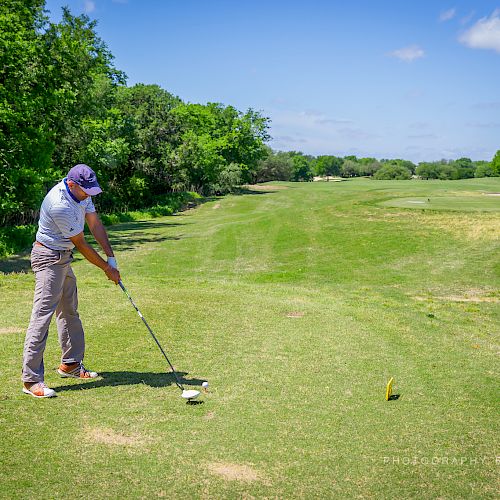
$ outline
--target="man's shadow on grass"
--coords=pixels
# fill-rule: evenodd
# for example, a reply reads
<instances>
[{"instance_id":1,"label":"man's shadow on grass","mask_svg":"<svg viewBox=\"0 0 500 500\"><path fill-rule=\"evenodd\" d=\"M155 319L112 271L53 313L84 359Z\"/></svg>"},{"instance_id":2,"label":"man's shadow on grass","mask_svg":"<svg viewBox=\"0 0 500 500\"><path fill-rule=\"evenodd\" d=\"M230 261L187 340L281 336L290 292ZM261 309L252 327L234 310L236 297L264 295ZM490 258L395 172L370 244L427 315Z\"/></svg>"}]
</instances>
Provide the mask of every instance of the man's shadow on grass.
<instances>
[{"instance_id":1,"label":"man's shadow on grass","mask_svg":"<svg viewBox=\"0 0 500 500\"><path fill-rule=\"evenodd\" d=\"M150 229L177 227L184 226L186 222L154 221L138 221L122 223L112 226L106 227L109 237L109 239L114 249L122 251L133 250L142 245L153 243L159 243L167 241L177 241L182 239L183 235L159 235L149 232ZM8 274L15 272L28 272L31 270L30 259L31 246L18 255L11 256L5 259L0 259L0 273ZM96 242L86 228L85 233L87 240L96 247ZM76 261L85 259L77 251L74 256Z\"/></svg>"},{"instance_id":2,"label":"man's shadow on grass","mask_svg":"<svg viewBox=\"0 0 500 500\"><path fill-rule=\"evenodd\" d=\"M121 251L133 250L142 245L167 241L179 241L184 235L160 235L147 231L174 227L178 228L187 224L186 222L154 221L137 221L117 224L106 228L110 242L114 249ZM88 242L97 248L97 244L87 227L84 233ZM77 253L78 257L84 258Z\"/></svg>"},{"instance_id":3,"label":"man's shadow on grass","mask_svg":"<svg viewBox=\"0 0 500 500\"><path fill-rule=\"evenodd\" d=\"M73 391L93 389L103 387L107 387L142 384L157 388L175 385L175 378L172 373L164 372L159 373L145 372L119 371L114 372L101 372L99 378L91 381L81 381L81 383L76 383L59 386L53 386L56 392ZM178 374L180 381L183 386L200 386L205 381L202 379L186 379L187 372L175 372Z\"/></svg>"}]
</instances>

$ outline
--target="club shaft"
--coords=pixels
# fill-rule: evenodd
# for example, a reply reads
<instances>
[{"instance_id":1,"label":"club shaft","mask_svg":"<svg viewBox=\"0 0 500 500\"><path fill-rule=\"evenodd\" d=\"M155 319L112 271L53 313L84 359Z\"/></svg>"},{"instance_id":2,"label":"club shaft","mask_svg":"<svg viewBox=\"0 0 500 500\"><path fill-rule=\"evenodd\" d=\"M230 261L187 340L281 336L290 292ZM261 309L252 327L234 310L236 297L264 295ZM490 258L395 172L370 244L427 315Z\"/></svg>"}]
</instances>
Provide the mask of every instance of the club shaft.
<instances>
[{"instance_id":1,"label":"club shaft","mask_svg":"<svg viewBox=\"0 0 500 500\"><path fill-rule=\"evenodd\" d=\"M165 352L151 328L137 306L134 302L131 296L128 291L123 284L121 280L118 283L127 296L133 306L147 328L157 345L170 367L174 376L176 384L180 389L184 391L184 387L183 387L175 370L172 364L168 358Z\"/></svg>"}]
</instances>

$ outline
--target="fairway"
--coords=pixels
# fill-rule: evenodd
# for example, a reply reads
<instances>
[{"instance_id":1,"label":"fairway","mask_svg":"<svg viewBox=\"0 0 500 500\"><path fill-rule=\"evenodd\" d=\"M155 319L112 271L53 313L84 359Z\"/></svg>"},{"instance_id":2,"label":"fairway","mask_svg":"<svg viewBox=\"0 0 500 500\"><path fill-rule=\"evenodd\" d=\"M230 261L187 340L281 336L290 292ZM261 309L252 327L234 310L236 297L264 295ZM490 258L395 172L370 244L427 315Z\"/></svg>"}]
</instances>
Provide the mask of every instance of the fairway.
<instances>
[{"instance_id":1,"label":"fairway","mask_svg":"<svg viewBox=\"0 0 500 500\"><path fill-rule=\"evenodd\" d=\"M359 179L344 182L278 183L241 195L226 196L177 215L110 227L110 235L124 283L190 389L200 389L204 379L211 384L198 405L185 404L161 355L124 293L79 256L73 267L79 281L80 312L87 335L86 365L104 376L88 382L60 379L55 372L60 358L55 325L51 327L45 359L47 385L59 393L54 400L36 400L21 393L20 371L24 336L31 309L34 280L24 257L0 263L0 270L22 271L0 275L0 498L180 498L494 498L498 495L500 278L500 198L482 194L500 192L500 178L451 181L379 181ZM407 210L411 200L432 204L432 210ZM468 200L484 200L483 208L469 210ZM386 386L393 376L392 398L386 402Z\"/></svg>"}]
</instances>

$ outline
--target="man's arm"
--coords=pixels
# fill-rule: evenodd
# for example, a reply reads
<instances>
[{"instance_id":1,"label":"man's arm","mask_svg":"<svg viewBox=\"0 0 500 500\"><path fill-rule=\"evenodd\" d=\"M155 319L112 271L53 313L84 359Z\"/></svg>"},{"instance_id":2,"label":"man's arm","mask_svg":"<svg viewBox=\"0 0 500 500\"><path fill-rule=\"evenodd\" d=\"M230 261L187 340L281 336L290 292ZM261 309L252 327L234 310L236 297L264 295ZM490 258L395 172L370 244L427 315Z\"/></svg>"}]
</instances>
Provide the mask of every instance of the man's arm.
<instances>
[{"instance_id":1,"label":"man's arm","mask_svg":"<svg viewBox=\"0 0 500 500\"><path fill-rule=\"evenodd\" d=\"M116 284L120 281L120 274L118 270L114 268L101 257L94 249L85 239L83 232L82 232L77 235L70 238L74 245L87 260L98 267L103 270L108 278Z\"/></svg>"},{"instance_id":2,"label":"man's arm","mask_svg":"<svg viewBox=\"0 0 500 500\"><path fill-rule=\"evenodd\" d=\"M85 215L86 222L89 228L95 239L98 243L104 252L108 257L115 257L109 241L107 233L97 213L98 212L90 212Z\"/></svg>"}]
</instances>

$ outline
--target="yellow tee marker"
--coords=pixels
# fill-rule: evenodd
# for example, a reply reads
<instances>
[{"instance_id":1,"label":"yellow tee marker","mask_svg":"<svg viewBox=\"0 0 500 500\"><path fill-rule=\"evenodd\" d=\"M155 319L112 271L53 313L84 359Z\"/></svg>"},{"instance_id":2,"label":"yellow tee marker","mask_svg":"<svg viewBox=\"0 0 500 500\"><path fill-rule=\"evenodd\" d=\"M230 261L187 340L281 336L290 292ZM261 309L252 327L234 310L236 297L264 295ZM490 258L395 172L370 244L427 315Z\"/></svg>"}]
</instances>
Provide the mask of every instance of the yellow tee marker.
<instances>
[{"instance_id":1,"label":"yellow tee marker","mask_svg":"<svg viewBox=\"0 0 500 500\"><path fill-rule=\"evenodd\" d=\"M394 379L395 378L391 377L387 384L386 389L386 393L385 398L387 401L391 398L392 394L392 388L394 380Z\"/></svg>"}]
</instances>

